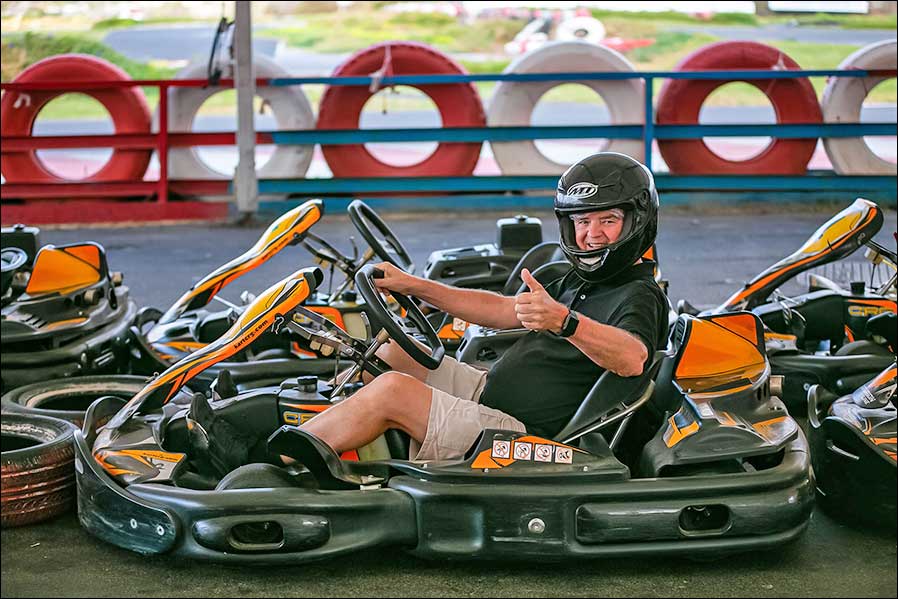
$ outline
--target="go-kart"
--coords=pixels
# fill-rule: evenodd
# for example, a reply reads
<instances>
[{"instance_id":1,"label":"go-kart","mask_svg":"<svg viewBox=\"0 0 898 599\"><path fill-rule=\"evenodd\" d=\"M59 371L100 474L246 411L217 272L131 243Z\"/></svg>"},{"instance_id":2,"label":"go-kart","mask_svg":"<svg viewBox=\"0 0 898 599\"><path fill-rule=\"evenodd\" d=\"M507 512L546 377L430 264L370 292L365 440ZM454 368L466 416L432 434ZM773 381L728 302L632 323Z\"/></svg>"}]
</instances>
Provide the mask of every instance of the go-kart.
<instances>
[{"instance_id":1,"label":"go-kart","mask_svg":"<svg viewBox=\"0 0 898 599\"><path fill-rule=\"evenodd\" d=\"M88 242L57 246L50 245L40 246L38 228L18 226L3 231L0 336L2 343L2 392L36 381L90 374L127 372L129 367L128 327L136 313L136 305L130 300L128 287L122 285L123 275L109 270L105 250L98 243Z\"/></svg>"},{"instance_id":2,"label":"go-kart","mask_svg":"<svg viewBox=\"0 0 898 599\"><path fill-rule=\"evenodd\" d=\"M407 460L407 437L393 429L358 452L359 461L343 460L298 426L359 388L356 376L363 371L376 375L390 368L374 355L379 346L391 338L425 368L437 368L445 351L432 327L411 298L392 294L405 311L397 314L384 302L373 281L381 272L367 264L355 276L356 287L365 300L377 332L360 341L302 305L322 280L320 269L300 270L257 297L223 337L163 372L132 399L100 398L88 410L83 429L75 434L79 521L92 534L112 544L143 553L164 553L217 561L290 563L326 558L377 545L396 545L425 557L539 559L566 556L683 554L695 557L772 547L797 538L807 526L814 498L806 440L779 400L771 394L761 321L750 313L679 317L667 351L659 353L641 376L624 378L605 372L564 429L553 440L504 430L485 430L461 460L417 462ZM176 399L178 390L204 369L240 351L270 330L328 345L353 367L336 387L313 376L298 376L275 386L214 398L211 406L198 394L187 404ZM235 443L244 449L241 460L226 460L216 448ZM426 350L411 341L406 332L419 332ZM282 467L280 455L292 457L297 464Z\"/></svg>"},{"instance_id":3,"label":"go-kart","mask_svg":"<svg viewBox=\"0 0 898 599\"><path fill-rule=\"evenodd\" d=\"M705 315L750 309L764 322L767 350L773 374L784 376L782 398L790 409L803 414L808 387L818 383L836 395L848 394L885 368L894 357L895 343L888 340L890 328L882 318L878 326L870 323L871 318L880 314L896 314L896 253L872 241L883 224L882 211L874 202L858 198L852 205L837 214L824 224L794 253L763 271L719 306L701 312L682 300L678 304L678 312ZM847 257L864 245L867 249L866 258L894 272L880 288L868 289L861 283L847 290L821 276L811 277L812 289L807 293L792 297L784 297L776 289L800 273Z\"/></svg>"},{"instance_id":4,"label":"go-kart","mask_svg":"<svg viewBox=\"0 0 898 599\"><path fill-rule=\"evenodd\" d=\"M823 506L834 516L847 520L895 530L898 507L896 500L896 422L896 362L891 365L873 379L850 394L839 398L819 385L812 386L808 392L807 406L812 460L819 497Z\"/></svg>"}]
</instances>

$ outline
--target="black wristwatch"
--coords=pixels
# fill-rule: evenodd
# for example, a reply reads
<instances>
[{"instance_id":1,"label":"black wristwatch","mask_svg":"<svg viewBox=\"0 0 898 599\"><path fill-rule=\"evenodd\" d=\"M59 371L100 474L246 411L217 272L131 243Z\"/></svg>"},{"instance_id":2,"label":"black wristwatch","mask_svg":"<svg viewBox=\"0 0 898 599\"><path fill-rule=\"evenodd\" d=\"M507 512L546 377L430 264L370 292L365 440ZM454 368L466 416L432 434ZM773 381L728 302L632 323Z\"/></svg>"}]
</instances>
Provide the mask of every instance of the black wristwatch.
<instances>
[{"instance_id":1,"label":"black wristwatch","mask_svg":"<svg viewBox=\"0 0 898 599\"><path fill-rule=\"evenodd\" d=\"M570 309L562 324L560 332L557 336L564 338L572 336L575 332L579 324L579 314Z\"/></svg>"}]
</instances>

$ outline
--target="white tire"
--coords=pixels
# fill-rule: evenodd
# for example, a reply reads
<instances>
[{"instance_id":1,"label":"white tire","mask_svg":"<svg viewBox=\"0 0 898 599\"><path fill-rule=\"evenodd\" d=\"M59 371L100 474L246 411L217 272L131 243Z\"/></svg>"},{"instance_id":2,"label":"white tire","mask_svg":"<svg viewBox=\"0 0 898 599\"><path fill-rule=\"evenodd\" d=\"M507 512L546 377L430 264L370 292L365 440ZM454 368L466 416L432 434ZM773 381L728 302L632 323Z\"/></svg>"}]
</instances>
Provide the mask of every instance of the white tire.
<instances>
[{"instance_id":1,"label":"white tire","mask_svg":"<svg viewBox=\"0 0 898 599\"><path fill-rule=\"evenodd\" d=\"M530 126L531 115L540 97L552 88L565 83L579 83L591 88L602 97L608 109L610 124L644 124L644 83L641 78L622 80L595 80L520 82L504 81L498 83L489 104L487 118L489 126ZM610 72L635 71L634 66L620 54L608 48L584 42L552 42L518 58L505 69L503 73L582 72ZM502 173L506 175L560 174L571 164L561 164L547 158L537 147L534 139L511 142L491 142L493 153ZM594 150L620 152L642 161L644 156L643 140L614 139Z\"/></svg>"},{"instance_id":2,"label":"white tire","mask_svg":"<svg viewBox=\"0 0 898 599\"><path fill-rule=\"evenodd\" d=\"M821 106L825 123L858 123L864 99L872 88L887 77L831 77L822 95ZM878 157L870 148L861 136L849 138L823 138L824 147L836 173L850 175L887 175L896 176L898 169L895 164ZM854 52L839 64L838 70L857 69L896 69L897 40L887 40L869 45Z\"/></svg>"},{"instance_id":3,"label":"white tire","mask_svg":"<svg viewBox=\"0 0 898 599\"><path fill-rule=\"evenodd\" d=\"M279 130L315 129L315 118L309 101L299 85L286 87L259 86L255 93L268 104L274 115ZM171 87L168 94L169 132L191 132L199 109L208 98L226 88ZM314 145L277 145L268 161L256 171L259 178L296 178L304 176L312 160ZM195 146L175 148L169 150L169 177L173 179L189 179L220 180L231 179L232 175L224 174L212 168L199 157ZM263 56L254 56L255 78L275 78L290 77L288 73L273 61ZM205 79L207 64L197 62L188 65L176 75L175 79ZM225 68L222 77L230 78L234 75L229 68ZM158 109L154 117L154 126L159 122Z\"/></svg>"}]
</instances>

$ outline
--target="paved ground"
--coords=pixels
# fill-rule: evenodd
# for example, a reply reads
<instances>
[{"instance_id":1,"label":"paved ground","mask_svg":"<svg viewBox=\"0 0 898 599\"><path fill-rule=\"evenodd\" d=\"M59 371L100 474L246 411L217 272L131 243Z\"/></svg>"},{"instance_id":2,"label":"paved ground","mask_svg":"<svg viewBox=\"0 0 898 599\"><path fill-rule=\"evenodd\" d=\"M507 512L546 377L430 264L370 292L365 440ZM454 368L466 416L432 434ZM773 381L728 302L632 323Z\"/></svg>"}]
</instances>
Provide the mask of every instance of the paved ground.
<instances>
[{"instance_id":1,"label":"paved ground","mask_svg":"<svg viewBox=\"0 0 898 599\"><path fill-rule=\"evenodd\" d=\"M2 531L2 596L206 596L581 596L848 597L896 597L896 543L894 530L860 530L840 523L817 510L805 535L792 545L776 551L752 553L709 563L669 559L584 561L541 564L424 562L399 551L369 551L347 558L293 568L235 568L187 562L165 557L142 557L101 542L81 530L74 515L30 527ZM718 303L747 278L798 247L831 214L803 208L778 214L663 215L658 249L664 274L671 279L671 299L686 297L700 304ZM99 241L107 248L112 269L122 270L138 304L165 307L202 275L251 246L263 227L236 228L217 225L43 231L43 242L58 244L87 239ZM407 246L420 268L430 250L492 240L496 215L421 217L386 213L384 217ZM311 263L303 249L287 250L263 267L232 284L223 294L234 301L242 289L260 290L290 272ZM348 251L351 226L345 216L328 214L313 230L340 248ZM878 241L894 246L895 212L889 212ZM551 214L541 212L546 240L557 238L557 227Z\"/></svg>"}]
</instances>

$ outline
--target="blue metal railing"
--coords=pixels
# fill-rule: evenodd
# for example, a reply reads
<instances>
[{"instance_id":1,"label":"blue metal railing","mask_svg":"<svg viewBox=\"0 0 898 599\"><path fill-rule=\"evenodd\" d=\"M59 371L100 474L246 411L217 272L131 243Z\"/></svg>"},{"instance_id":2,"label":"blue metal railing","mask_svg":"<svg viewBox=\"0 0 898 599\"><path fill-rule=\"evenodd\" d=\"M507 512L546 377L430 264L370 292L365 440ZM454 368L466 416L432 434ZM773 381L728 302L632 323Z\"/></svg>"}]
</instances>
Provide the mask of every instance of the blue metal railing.
<instances>
[{"instance_id":1,"label":"blue metal railing","mask_svg":"<svg viewBox=\"0 0 898 599\"><path fill-rule=\"evenodd\" d=\"M275 144L357 144L371 142L399 142L422 141L453 142L512 141L536 139L574 139L578 138L643 139L645 146L645 164L652 169L652 145L655 140L674 139L699 139L705 137L767 136L777 138L851 137L864 136L894 136L898 127L894 122L879 123L659 125L654 122L653 89L655 79L718 80L786 79L810 77L846 77L895 76L895 70L792 70L596 72L592 73L574 72L510 74L444 75L399 75L387 77L302 77L269 79L268 84L274 86L325 84L333 86L355 86L436 85L504 81L521 82L619 80L638 78L645 80L644 124L634 125L419 128L292 131L270 132ZM365 192L451 191L462 192L546 189L554 187L555 177L462 177L260 180L260 193L346 194ZM895 178L888 176L842 176L817 173L809 176L736 175L685 176L658 174L659 188L671 190L707 189L757 191L790 191L813 190L877 191L894 201L898 195Z\"/></svg>"}]
</instances>

